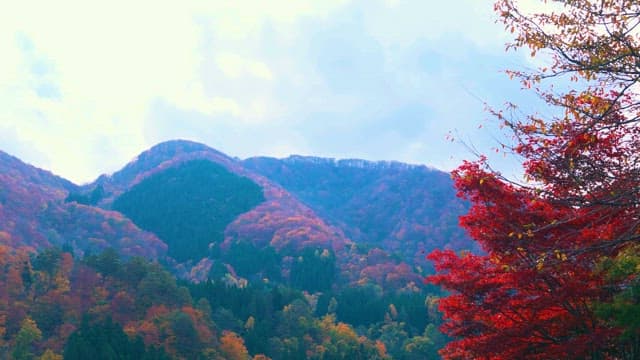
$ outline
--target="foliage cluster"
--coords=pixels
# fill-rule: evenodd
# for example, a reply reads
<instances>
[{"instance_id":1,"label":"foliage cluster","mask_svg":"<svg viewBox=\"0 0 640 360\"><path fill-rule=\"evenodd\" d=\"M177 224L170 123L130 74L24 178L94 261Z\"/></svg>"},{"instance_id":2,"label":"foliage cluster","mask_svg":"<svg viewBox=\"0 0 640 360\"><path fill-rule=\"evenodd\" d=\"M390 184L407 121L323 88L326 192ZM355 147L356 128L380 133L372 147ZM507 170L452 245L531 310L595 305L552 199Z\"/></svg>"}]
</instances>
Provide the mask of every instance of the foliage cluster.
<instances>
[{"instance_id":1,"label":"foliage cluster","mask_svg":"<svg viewBox=\"0 0 640 360\"><path fill-rule=\"evenodd\" d=\"M89 353L94 359L301 359L413 359L436 358L436 353L446 340L436 329L439 319L433 300L420 292L385 294L379 289L346 291L339 290L313 294L287 286L256 282L243 287L231 286L221 281L210 280L201 283L179 282L158 264L137 257L123 259L112 249L76 260L71 253L57 248L49 248L37 253L24 248L12 249L2 245L0 254L0 358L20 359L86 359ZM361 309L353 304L364 304Z\"/></svg>"},{"instance_id":2,"label":"foliage cluster","mask_svg":"<svg viewBox=\"0 0 640 360\"><path fill-rule=\"evenodd\" d=\"M450 290L451 294L439 302L446 320L443 329L455 339L441 352L445 359L485 358L490 359L636 359L640 357L640 340L638 282L640 276L638 240L640 236L640 158L640 94L637 87L640 76L640 2L624 0L563 0L543 3L532 12L512 0L500 0L494 5L500 20L515 37L507 48L530 50L532 56L542 56L543 67L533 71L511 70L510 74L537 93L554 109L555 116L522 115L515 104L509 104L505 110L491 110L513 135L514 143L506 148L522 158L527 184L518 184L490 169L485 158L465 163L452 174L460 195L471 201L471 208L460 223L482 247L486 254L478 255L439 251L430 255L440 273L428 279ZM551 79L566 81L572 86L546 86Z\"/></svg>"}]
</instances>

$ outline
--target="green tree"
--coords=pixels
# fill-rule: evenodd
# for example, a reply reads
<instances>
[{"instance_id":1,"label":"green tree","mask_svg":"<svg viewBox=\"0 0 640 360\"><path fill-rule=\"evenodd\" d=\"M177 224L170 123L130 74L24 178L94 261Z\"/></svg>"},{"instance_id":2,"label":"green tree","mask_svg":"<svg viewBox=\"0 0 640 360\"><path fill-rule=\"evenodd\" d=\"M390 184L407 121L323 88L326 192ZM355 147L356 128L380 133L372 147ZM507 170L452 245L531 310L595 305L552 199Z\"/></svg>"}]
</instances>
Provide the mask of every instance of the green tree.
<instances>
[{"instance_id":1,"label":"green tree","mask_svg":"<svg viewBox=\"0 0 640 360\"><path fill-rule=\"evenodd\" d=\"M14 349L12 355L15 360L29 360L34 358L34 354L32 352L34 343L38 341L42 338L42 334L35 321L28 317L23 320L20 329L16 336Z\"/></svg>"},{"instance_id":2,"label":"green tree","mask_svg":"<svg viewBox=\"0 0 640 360\"><path fill-rule=\"evenodd\" d=\"M202 344L198 336L198 334L194 326L192 319L186 314L182 312L176 311L170 316L170 326L175 338L174 346L176 351L180 354L185 356L188 358L195 358L202 348Z\"/></svg>"},{"instance_id":3,"label":"green tree","mask_svg":"<svg viewBox=\"0 0 640 360\"><path fill-rule=\"evenodd\" d=\"M72 333L65 345L64 352L64 360L84 360L88 359L97 360L168 360L168 356L162 351L154 348L146 349L143 342L138 338L132 340L125 334L120 326L112 321L110 317L103 321L91 325L86 314L79 329Z\"/></svg>"}]
</instances>

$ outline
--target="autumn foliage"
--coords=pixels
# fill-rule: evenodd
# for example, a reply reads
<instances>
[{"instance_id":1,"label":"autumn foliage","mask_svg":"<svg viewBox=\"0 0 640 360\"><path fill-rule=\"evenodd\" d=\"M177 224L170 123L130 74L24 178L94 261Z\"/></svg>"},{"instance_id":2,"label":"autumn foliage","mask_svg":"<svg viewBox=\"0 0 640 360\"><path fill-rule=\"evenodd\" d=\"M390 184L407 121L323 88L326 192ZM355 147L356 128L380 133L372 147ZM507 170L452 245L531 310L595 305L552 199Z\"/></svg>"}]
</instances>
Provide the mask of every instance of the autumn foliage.
<instances>
[{"instance_id":1,"label":"autumn foliage","mask_svg":"<svg viewBox=\"0 0 640 360\"><path fill-rule=\"evenodd\" d=\"M526 189L517 189L480 170L477 164L466 164L454 174L458 186L474 205L468 214L461 218L461 223L482 246L487 255L466 254L459 256L451 251L435 252L430 255L440 274L430 277L430 281L456 291L440 301L441 309L450 320L443 328L450 334L461 339L450 343L444 355L450 358L482 358L483 354L492 354L488 358L504 359L523 358L556 358L585 357L596 347L602 347L616 332L597 320L591 308L593 301L604 301L609 294L603 289L602 277L593 270L600 256L595 252L576 251L597 243L600 233L590 231L594 219L577 209L555 205L536 196Z\"/></svg>"},{"instance_id":2,"label":"autumn foliage","mask_svg":"<svg viewBox=\"0 0 640 360\"><path fill-rule=\"evenodd\" d=\"M439 303L446 319L443 329L455 339L440 353L447 359L605 359L634 359L640 356L640 335L637 316L640 303L637 294L640 270L638 259L640 168L638 159L640 106L636 84L639 79L640 37L636 27L640 18L640 3L622 0L541 2L542 11L528 14L513 0L500 0L495 5L498 16L515 38L508 48L529 48L533 57L541 53L547 65L534 72L508 71L558 110L556 117L544 117L538 114L518 118L518 106L508 103L507 110L491 110L513 135L514 143L504 147L522 158L526 182L519 184L506 179L489 167L485 158L464 164L452 173L460 196L469 200L473 207L459 222L483 248L484 254L457 254L450 251L436 251L429 256L439 273L428 279L452 292ZM547 85L549 80L565 77L575 86L563 92Z\"/></svg>"}]
</instances>

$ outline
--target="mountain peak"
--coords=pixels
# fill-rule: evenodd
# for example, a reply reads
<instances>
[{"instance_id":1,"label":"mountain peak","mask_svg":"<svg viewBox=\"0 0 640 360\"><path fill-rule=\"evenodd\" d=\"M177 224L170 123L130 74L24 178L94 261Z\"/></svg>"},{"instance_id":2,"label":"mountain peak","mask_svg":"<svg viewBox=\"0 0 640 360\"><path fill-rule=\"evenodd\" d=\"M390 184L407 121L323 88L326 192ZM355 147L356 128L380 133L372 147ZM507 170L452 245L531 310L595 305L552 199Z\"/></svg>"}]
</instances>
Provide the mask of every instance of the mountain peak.
<instances>
[{"instance_id":1,"label":"mountain peak","mask_svg":"<svg viewBox=\"0 0 640 360\"><path fill-rule=\"evenodd\" d=\"M202 143L184 139L174 139L158 143L147 150L146 152L152 152L174 150L180 150L184 152L215 150Z\"/></svg>"},{"instance_id":2,"label":"mountain peak","mask_svg":"<svg viewBox=\"0 0 640 360\"><path fill-rule=\"evenodd\" d=\"M71 182L63 178L56 175L49 171L38 168L30 164L24 162L18 158L5 152L0 150L0 174L9 176L10 175L21 180L35 183L42 186L46 186L50 188L56 188L63 189L66 191L76 190L77 186Z\"/></svg>"},{"instance_id":3,"label":"mountain peak","mask_svg":"<svg viewBox=\"0 0 640 360\"><path fill-rule=\"evenodd\" d=\"M227 159L232 159L229 156L202 143L195 142L190 140L176 139L174 140L164 141L153 146L139 155L130 163L148 158L154 158L159 157L165 160L177 156L197 152L205 152L213 154L217 156L221 156Z\"/></svg>"},{"instance_id":4,"label":"mountain peak","mask_svg":"<svg viewBox=\"0 0 640 360\"><path fill-rule=\"evenodd\" d=\"M128 184L132 181L148 171L158 168L163 163L174 160L178 158L183 158L204 156L217 159L222 162L234 161L231 157L204 144L188 140L176 139L158 143L147 150L141 153L133 159L122 169L110 175L102 175L96 182L100 184L110 183L123 185Z\"/></svg>"}]
</instances>

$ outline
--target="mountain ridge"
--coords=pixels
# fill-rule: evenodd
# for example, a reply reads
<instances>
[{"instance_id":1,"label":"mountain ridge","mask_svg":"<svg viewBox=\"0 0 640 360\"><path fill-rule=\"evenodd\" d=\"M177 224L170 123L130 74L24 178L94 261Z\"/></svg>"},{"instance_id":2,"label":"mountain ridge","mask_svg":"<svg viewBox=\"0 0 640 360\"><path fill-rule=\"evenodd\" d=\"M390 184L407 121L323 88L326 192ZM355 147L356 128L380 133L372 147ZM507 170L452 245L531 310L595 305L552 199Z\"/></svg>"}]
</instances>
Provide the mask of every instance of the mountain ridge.
<instances>
[{"instance_id":1,"label":"mountain ridge","mask_svg":"<svg viewBox=\"0 0 640 360\"><path fill-rule=\"evenodd\" d=\"M392 160L370 160L354 158L342 158L324 157L301 155L293 154L282 158L267 156L254 156L242 160L243 162L262 159L269 159L278 160L287 163L304 163L327 164L339 167L370 168L368 169L397 169L402 170L420 168L431 169L429 170L441 171L437 169L423 164L413 164Z\"/></svg>"},{"instance_id":2,"label":"mountain ridge","mask_svg":"<svg viewBox=\"0 0 640 360\"><path fill-rule=\"evenodd\" d=\"M13 156L0 151L0 244L16 247L26 246L31 249L39 249L51 246L69 246L81 253L88 251L98 251L108 246L105 238L118 234L110 246L117 246L124 255L145 255L150 258L156 258L162 255L166 250L163 244L152 234L144 232L134 226L131 222L117 213L75 203L68 203L63 200L73 191L78 191L80 187L63 178L24 162Z\"/></svg>"},{"instance_id":3,"label":"mountain ridge","mask_svg":"<svg viewBox=\"0 0 640 360\"><path fill-rule=\"evenodd\" d=\"M181 276L202 282L216 270L225 272L223 265L235 276L234 266L244 267L228 257L241 249L252 249L263 256L271 256L271 264L280 264L282 275L287 279L294 259L308 249L320 251L305 254L311 261L326 249L333 255L342 279L347 283L369 281L399 285L419 282L418 275L426 265L425 253L436 247L467 248L470 244L457 226L457 217L464 209L463 203L456 199L449 175L431 167L392 161L371 161L356 159L339 159L294 155L281 159L268 157L234 158L203 144L185 140L173 140L158 144L141 153L116 172L98 177L94 182L79 186L33 166L27 170L42 176L42 182L58 195L49 200L50 211L36 213L31 225L42 238L56 234L53 244L60 246L65 234L73 233L73 248L80 252L100 250L112 245L127 254L153 253L152 258L165 258L167 239L158 238L155 229L131 223L131 219L113 210L114 202L147 180L157 178L169 170L197 160L205 160L219 165L231 173L257 184L264 194L264 201L238 215L225 226L222 239L209 243L209 252L196 257L181 257L181 262L167 259ZM0 156L0 166L25 168L17 158L8 157L3 162ZM93 218L90 230L83 229L83 222L72 214L78 214L78 209L85 213L82 218ZM203 214L210 214L194 199L193 204ZM53 224L41 221L48 215L59 221ZM273 274L273 269L249 269ZM81 235L93 239L91 244L82 241ZM39 180L37 175L32 185L38 188ZM36 246L44 246L51 241L40 241ZM149 209L156 209L165 205L158 203ZM176 206L171 201L165 207ZM155 192L162 191L162 184Z\"/></svg>"},{"instance_id":4,"label":"mountain ridge","mask_svg":"<svg viewBox=\"0 0 640 360\"><path fill-rule=\"evenodd\" d=\"M39 180L40 182L54 186L63 188L67 190L75 190L80 187L71 181L53 173L51 171L39 168L20 159L19 158L1 150L0 151L0 175L9 175L11 174L16 175L17 172L21 173L23 177L29 176L28 177L34 180Z\"/></svg>"}]
</instances>

